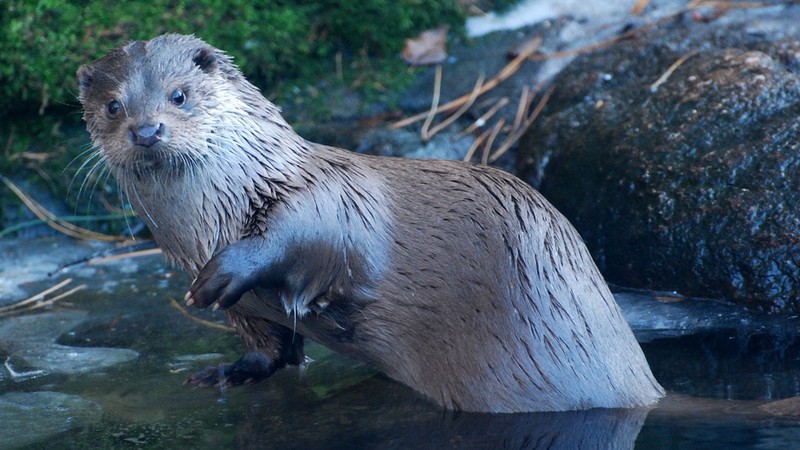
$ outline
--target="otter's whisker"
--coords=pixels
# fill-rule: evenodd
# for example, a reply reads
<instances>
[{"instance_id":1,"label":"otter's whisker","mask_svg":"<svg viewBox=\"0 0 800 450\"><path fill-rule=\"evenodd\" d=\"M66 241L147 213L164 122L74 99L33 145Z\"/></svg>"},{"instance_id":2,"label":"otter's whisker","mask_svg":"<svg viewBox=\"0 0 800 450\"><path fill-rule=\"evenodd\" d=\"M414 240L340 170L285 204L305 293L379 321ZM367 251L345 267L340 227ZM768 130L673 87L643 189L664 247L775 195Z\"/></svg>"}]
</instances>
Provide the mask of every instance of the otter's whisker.
<instances>
[{"instance_id":1,"label":"otter's whisker","mask_svg":"<svg viewBox=\"0 0 800 450\"><path fill-rule=\"evenodd\" d=\"M135 184L130 184L126 191L132 191L136 200L137 204L139 204L142 208L144 213L154 228L158 228L158 224L149 212L144 202L142 202L139 192Z\"/></svg>"},{"instance_id":2,"label":"otter's whisker","mask_svg":"<svg viewBox=\"0 0 800 450\"><path fill-rule=\"evenodd\" d=\"M72 176L67 191L68 195L71 191L76 179L87 166L99 156L99 150L94 146L90 145L87 149L83 151L69 162L63 170L65 172L80 159L83 159L83 161ZM82 189L81 187L78 194L80 198Z\"/></svg>"},{"instance_id":3,"label":"otter's whisker","mask_svg":"<svg viewBox=\"0 0 800 450\"><path fill-rule=\"evenodd\" d=\"M78 194L79 198L85 195L87 184L91 178L95 181L91 184L90 194L88 200L88 204L91 204L95 190L96 191L97 187L103 179L103 175L107 173L107 169L102 158L97 153L98 157L86 174L81 184ZM91 160L87 160L88 163Z\"/></svg>"},{"instance_id":4,"label":"otter's whisker","mask_svg":"<svg viewBox=\"0 0 800 450\"><path fill-rule=\"evenodd\" d=\"M118 182L117 186L117 190L120 203L123 210L126 209L126 205L130 205L130 200L128 197L126 192ZM127 230L128 228L129 235L135 240L135 236L131 226L130 220L128 218L128 214L124 214L126 225Z\"/></svg>"}]
</instances>

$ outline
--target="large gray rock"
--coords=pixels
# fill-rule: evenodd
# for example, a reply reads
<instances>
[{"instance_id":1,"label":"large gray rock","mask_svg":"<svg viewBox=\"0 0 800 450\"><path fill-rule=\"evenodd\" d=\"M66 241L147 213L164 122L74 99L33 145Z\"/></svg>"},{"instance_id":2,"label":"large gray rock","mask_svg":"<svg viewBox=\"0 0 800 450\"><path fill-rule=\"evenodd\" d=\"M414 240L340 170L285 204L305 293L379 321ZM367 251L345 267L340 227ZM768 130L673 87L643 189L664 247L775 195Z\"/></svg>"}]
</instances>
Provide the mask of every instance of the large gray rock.
<instances>
[{"instance_id":1,"label":"large gray rock","mask_svg":"<svg viewBox=\"0 0 800 450\"><path fill-rule=\"evenodd\" d=\"M7 449L20 447L44 441L66 431L95 424L101 419L102 409L95 403L77 396L62 393L46 392L14 392L0 395L0 448Z\"/></svg>"},{"instance_id":2,"label":"large gray rock","mask_svg":"<svg viewBox=\"0 0 800 450\"><path fill-rule=\"evenodd\" d=\"M0 323L0 355L6 355L4 364L10 378L20 381L56 373L71 374L93 373L137 358L139 354L134 350L122 348L88 347L78 347L62 345L55 342L60 336L76 327L87 319L88 313L81 311L69 311L65 310L5 318ZM0 374L1 381L6 374Z\"/></svg>"},{"instance_id":3,"label":"large gray rock","mask_svg":"<svg viewBox=\"0 0 800 450\"><path fill-rule=\"evenodd\" d=\"M709 24L693 21L688 16L640 37L576 59L555 80L557 87L545 113L524 138L518 158L521 174L539 188L578 228L609 281L633 287L676 290L684 294L731 299L770 311L800 311L800 78L800 7L772 8L758 15L736 12ZM689 56L662 85L650 88L669 67L685 54Z\"/></svg>"}]
</instances>

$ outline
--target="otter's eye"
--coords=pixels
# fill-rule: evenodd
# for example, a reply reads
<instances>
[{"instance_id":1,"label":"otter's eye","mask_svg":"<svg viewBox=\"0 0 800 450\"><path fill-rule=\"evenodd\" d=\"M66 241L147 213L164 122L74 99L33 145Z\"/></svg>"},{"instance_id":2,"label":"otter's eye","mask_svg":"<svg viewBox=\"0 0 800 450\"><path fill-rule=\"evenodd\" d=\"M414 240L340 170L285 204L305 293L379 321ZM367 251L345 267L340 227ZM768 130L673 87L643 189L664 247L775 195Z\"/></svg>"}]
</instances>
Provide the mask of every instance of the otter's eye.
<instances>
[{"instance_id":1,"label":"otter's eye","mask_svg":"<svg viewBox=\"0 0 800 450\"><path fill-rule=\"evenodd\" d=\"M109 115L113 117L117 115L121 108L121 107L120 103L116 100L112 99L107 105L107 111Z\"/></svg>"},{"instance_id":2,"label":"otter's eye","mask_svg":"<svg viewBox=\"0 0 800 450\"><path fill-rule=\"evenodd\" d=\"M177 106L181 106L185 103L186 99L186 96L182 90L178 89L175 89L170 96L170 99L171 103Z\"/></svg>"}]
</instances>

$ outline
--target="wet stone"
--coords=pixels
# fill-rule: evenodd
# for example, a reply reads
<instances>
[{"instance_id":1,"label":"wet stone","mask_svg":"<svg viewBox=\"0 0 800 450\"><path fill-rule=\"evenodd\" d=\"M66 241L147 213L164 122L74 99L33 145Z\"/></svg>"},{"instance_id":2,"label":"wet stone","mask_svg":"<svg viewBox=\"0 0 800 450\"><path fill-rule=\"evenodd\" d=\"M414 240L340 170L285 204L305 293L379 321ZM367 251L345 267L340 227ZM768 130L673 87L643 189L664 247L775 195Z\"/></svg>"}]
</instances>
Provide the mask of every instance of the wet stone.
<instances>
[{"instance_id":1,"label":"wet stone","mask_svg":"<svg viewBox=\"0 0 800 450\"><path fill-rule=\"evenodd\" d=\"M15 239L0 239L0 307L11 305L37 293L56 283L49 277L56 273L77 278L90 278L96 276L97 272L96 268L83 265L59 272L60 268L71 263L88 257L94 254L112 248L108 243L93 241L68 241L62 237L51 237L24 241L22 245Z\"/></svg>"},{"instance_id":2,"label":"wet stone","mask_svg":"<svg viewBox=\"0 0 800 450\"><path fill-rule=\"evenodd\" d=\"M475 140L471 137L459 139L453 131L447 131L437 134L427 143L421 141L418 132L409 129L391 130L381 128L365 132L361 137L360 143L357 152L386 156L416 158L430 158L452 160L462 160Z\"/></svg>"},{"instance_id":3,"label":"wet stone","mask_svg":"<svg viewBox=\"0 0 800 450\"><path fill-rule=\"evenodd\" d=\"M577 58L553 81L557 87L546 110L522 142L518 160L521 175L537 187L579 229L607 280L621 285L654 290L676 290L685 295L730 299L762 311L800 311L800 122L800 78L797 73L800 44L800 8L774 8L757 13L730 12L717 22L701 23L686 16L638 37ZM683 61L661 83L660 78L683 56Z\"/></svg>"},{"instance_id":4,"label":"wet stone","mask_svg":"<svg viewBox=\"0 0 800 450\"><path fill-rule=\"evenodd\" d=\"M5 369L10 377L16 381L21 381L54 373L73 374L91 372L135 359L138 355L137 351L121 348L86 347L75 347L58 344L54 342L58 337L82 323L87 317L87 313L79 311L60 311L40 314L7 318L0 323L0 354L7 354L5 361Z\"/></svg>"},{"instance_id":5,"label":"wet stone","mask_svg":"<svg viewBox=\"0 0 800 450\"><path fill-rule=\"evenodd\" d=\"M97 404L77 396L62 393L46 392L17 392L0 395L0 448L15 448L40 442L71 429L87 426L98 422L101 418L102 410Z\"/></svg>"},{"instance_id":6,"label":"wet stone","mask_svg":"<svg viewBox=\"0 0 800 450\"><path fill-rule=\"evenodd\" d=\"M757 317L741 307L722 301L688 298L671 293L646 293L631 291L614 292L615 299L640 343L649 342L662 337L672 338L691 334L716 332L722 330L752 326Z\"/></svg>"}]
</instances>

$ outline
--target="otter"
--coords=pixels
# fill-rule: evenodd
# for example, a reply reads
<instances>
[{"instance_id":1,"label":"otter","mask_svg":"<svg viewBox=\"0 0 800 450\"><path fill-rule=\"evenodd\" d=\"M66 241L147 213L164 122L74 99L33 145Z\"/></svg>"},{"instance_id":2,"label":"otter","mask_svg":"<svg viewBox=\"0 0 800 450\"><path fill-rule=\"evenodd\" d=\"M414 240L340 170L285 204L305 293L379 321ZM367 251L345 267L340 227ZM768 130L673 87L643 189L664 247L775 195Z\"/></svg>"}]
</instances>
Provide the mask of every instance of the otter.
<instances>
[{"instance_id":1,"label":"otter","mask_svg":"<svg viewBox=\"0 0 800 450\"><path fill-rule=\"evenodd\" d=\"M634 407L654 404L664 393L581 238L569 222L532 187L498 168L459 162L368 156L310 142L297 135L272 104L242 74L227 54L192 36L169 34L147 41L130 42L78 70L79 96L92 143L170 262L179 265L195 278L185 298L190 306L221 308L242 338L248 352L236 362L201 371L188 380L197 386L236 385L263 380L280 368L304 362L303 339L308 338L371 365L448 410L504 413Z\"/></svg>"}]
</instances>

